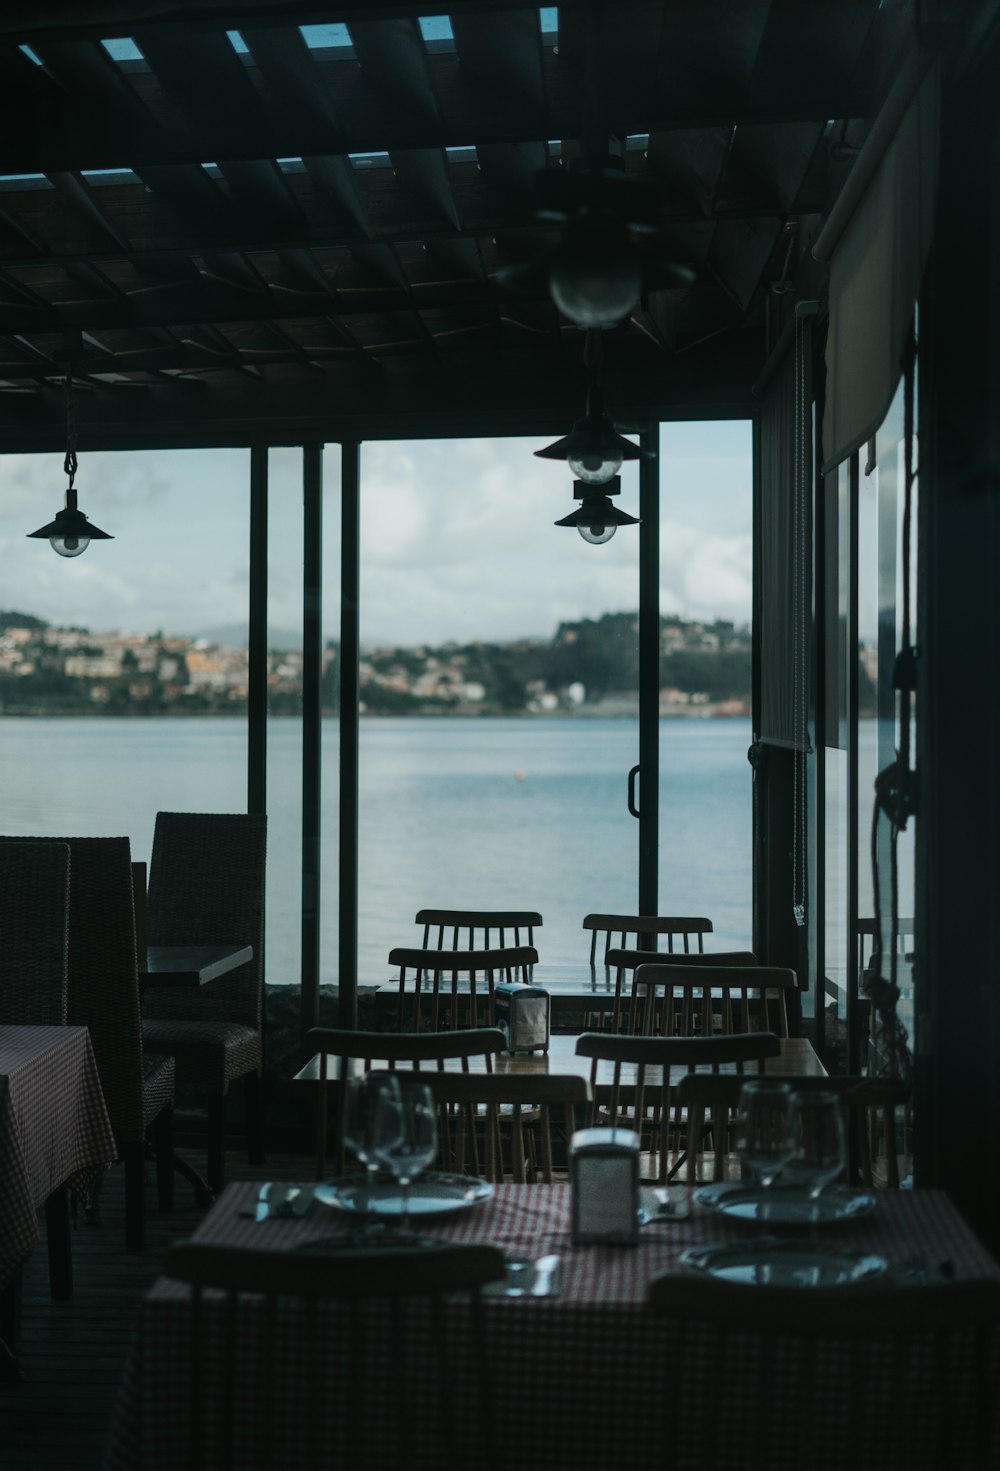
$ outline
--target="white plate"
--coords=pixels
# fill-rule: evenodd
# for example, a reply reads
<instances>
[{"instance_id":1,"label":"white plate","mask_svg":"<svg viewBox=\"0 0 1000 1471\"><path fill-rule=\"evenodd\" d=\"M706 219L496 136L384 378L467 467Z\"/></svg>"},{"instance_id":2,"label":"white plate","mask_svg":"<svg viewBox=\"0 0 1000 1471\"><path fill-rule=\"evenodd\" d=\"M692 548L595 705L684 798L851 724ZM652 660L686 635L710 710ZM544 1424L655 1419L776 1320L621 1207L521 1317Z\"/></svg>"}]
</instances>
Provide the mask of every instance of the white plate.
<instances>
[{"instance_id":1,"label":"white plate","mask_svg":"<svg viewBox=\"0 0 1000 1471\"><path fill-rule=\"evenodd\" d=\"M876 1207L876 1198L871 1192L847 1187L836 1187L825 1191L814 1201L805 1192L791 1187L773 1187L765 1189L758 1186L735 1183L718 1183L698 1189L696 1197L697 1202L733 1219L773 1226L805 1226L826 1225L850 1221L871 1213Z\"/></svg>"},{"instance_id":2,"label":"white plate","mask_svg":"<svg viewBox=\"0 0 1000 1471\"><path fill-rule=\"evenodd\" d=\"M881 1275L886 1269L886 1259L873 1254L857 1252L819 1242L797 1245L784 1241L756 1241L687 1249L679 1259L685 1266L734 1283L787 1287L826 1287L863 1282Z\"/></svg>"},{"instance_id":3,"label":"white plate","mask_svg":"<svg viewBox=\"0 0 1000 1471\"><path fill-rule=\"evenodd\" d=\"M493 1196L493 1185L477 1179L458 1175L437 1173L422 1176L410 1186L408 1194L408 1216L415 1217L449 1213L466 1209ZM378 1182L372 1191L366 1180L354 1177L318 1185L315 1189L315 1200L357 1216L400 1217L403 1211L403 1196L401 1188L396 1183Z\"/></svg>"}]
</instances>

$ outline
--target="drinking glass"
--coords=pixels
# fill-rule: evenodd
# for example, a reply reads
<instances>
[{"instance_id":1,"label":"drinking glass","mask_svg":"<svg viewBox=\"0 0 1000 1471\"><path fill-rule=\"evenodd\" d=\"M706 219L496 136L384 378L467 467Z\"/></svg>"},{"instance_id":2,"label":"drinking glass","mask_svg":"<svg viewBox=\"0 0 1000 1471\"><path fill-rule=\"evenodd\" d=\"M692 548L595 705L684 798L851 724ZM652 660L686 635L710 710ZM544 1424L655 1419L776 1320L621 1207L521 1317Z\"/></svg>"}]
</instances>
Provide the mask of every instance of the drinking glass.
<instances>
[{"instance_id":1,"label":"drinking glass","mask_svg":"<svg viewBox=\"0 0 1000 1471\"><path fill-rule=\"evenodd\" d=\"M388 1114L381 1119L382 1139L376 1133L376 1120L378 1116L378 1098L385 1088L396 1088L396 1081L391 1074L369 1073L361 1077L349 1079L346 1088L342 1129L344 1144L367 1169L367 1200L370 1206L375 1197L375 1187L379 1161L375 1151L379 1142L391 1143L388 1131L390 1122ZM402 1120L396 1117L400 1136L402 1131Z\"/></svg>"},{"instance_id":2,"label":"drinking glass","mask_svg":"<svg viewBox=\"0 0 1000 1471\"><path fill-rule=\"evenodd\" d=\"M835 1093L824 1091L797 1094L799 1134L797 1146L788 1163L787 1172L791 1181L803 1187L812 1200L816 1200L825 1187L838 1177L845 1165L845 1138L840 1100Z\"/></svg>"},{"instance_id":3,"label":"drinking glass","mask_svg":"<svg viewBox=\"0 0 1000 1471\"><path fill-rule=\"evenodd\" d=\"M437 1122L432 1091L427 1084L410 1081L401 1081L388 1074L393 1085L380 1090L375 1107L373 1144L372 1148L376 1161L392 1173L402 1189L401 1224L404 1230L408 1223L409 1187L412 1181L433 1162L437 1151Z\"/></svg>"},{"instance_id":4,"label":"drinking glass","mask_svg":"<svg viewBox=\"0 0 1000 1471\"><path fill-rule=\"evenodd\" d=\"M745 1083L740 1092L735 1138L735 1150L745 1164L755 1172L762 1187L768 1187L795 1152L798 1139L795 1100L788 1084L774 1079L756 1079Z\"/></svg>"}]
</instances>

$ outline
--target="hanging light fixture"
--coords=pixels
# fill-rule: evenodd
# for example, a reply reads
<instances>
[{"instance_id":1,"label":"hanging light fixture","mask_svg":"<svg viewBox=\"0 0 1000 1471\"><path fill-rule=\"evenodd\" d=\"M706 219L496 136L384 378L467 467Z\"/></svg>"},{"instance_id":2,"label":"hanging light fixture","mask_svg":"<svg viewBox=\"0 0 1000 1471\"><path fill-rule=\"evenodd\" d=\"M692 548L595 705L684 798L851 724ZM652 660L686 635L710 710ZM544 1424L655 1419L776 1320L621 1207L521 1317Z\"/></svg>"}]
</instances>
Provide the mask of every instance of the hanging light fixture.
<instances>
[{"instance_id":1,"label":"hanging light fixture","mask_svg":"<svg viewBox=\"0 0 1000 1471\"><path fill-rule=\"evenodd\" d=\"M608 497L620 495L620 478L615 477L611 480L598 486L578 480L574 482L574 497L581 501L581 505L567 516L555 522L556 526L575 526L582 539L588 543L598 545L606 543L614 536L619 525L638 524L638 519L613 505Z\"/></svg>"},{"instance_id":2,"label":"hanging light fixture","mask_svg":"<svg viewBox=\"0 0 1000 1471\"><path fill-rule=\"evenodd\" d=\"M546 244L532 256L504 265L497 273L498 284L518 291L547 292L561 313L582 330L612 330L631 314L642 293L690 285L696 273L686 264L666 257L656 240L661 200L656 185L626 177L623 158L608 154L587 162L578 159L565 169L545 169L535 174L535 219L563 227L560 240Z\"/></svg>"},{"instance_id":3,"label":"hanging light fixture","mask_svg":"<svg viewBox=\"0 0 1000 1471\"><path fill-rule=\"evenodd\" d=\"M603 407L603 392L598 384L593 382L588 392L586 415L576 422L570 434L546 447L534 452L538 457L565 461L576 479L590 486L605 485L617 475L623 462L648 457L649 452L641 449L624 436L618 433Z\"/></svg>"},{"instance_id":4,"label":"hanging light fixture","mask_svg":"<svg viewBox=\"0 0 1000 1471\"><path fill-rule=\"evenodd\" d=\"M72 371L68 370L66 378L67 447L64 463L64 471L70 479L65 495L65 507L57 512L53 521L29 534L29 538L46 538L55 552L62 557L72 558L82 554L93 539L114 539L112 535L94 526L78 508L77 495L74 483L77 470L75 410L73 395Z\"/></svg>"}]
</instances>

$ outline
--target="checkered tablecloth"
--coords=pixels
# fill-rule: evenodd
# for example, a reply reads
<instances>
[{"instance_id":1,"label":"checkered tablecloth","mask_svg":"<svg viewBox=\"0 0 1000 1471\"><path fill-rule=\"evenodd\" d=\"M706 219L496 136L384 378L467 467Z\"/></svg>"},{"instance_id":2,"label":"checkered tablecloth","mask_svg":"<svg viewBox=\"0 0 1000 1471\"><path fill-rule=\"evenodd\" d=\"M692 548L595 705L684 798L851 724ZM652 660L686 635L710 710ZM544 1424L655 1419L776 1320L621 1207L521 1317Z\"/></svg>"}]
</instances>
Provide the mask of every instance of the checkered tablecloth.
<instances>
[{"instance_id":1,"label":"checkered tablecloth","mask_svg":"<svg viewBox=\"0 0 1000 1471\"><path fill-rule=\"evenodd\" d=\"M58 1186L68 1183L80 1191L97 1180L115 1160L117 1151L105 1106L87 1028L74 1026L0 1026L0 1288L4 1287L38 1243L37 1210Z\"/></svg>"},{"instance_id":2,"label":"checkered tablecloth","mask_svg":"<svg viewBox=\"0 0 1000 1471\"><path fill-rule=\"evenodd\" d=\"M562 1255L561 1292L552 1298L490 1298L485 1305L498 1448L504 1468L659 1471L665 1466L705 1471L698 1448L664 1418L665 1387L681 1361L677 1326L650 1316L642 1307L650 1278L678 1268L678 1256L686 1247L745 1236L747 1230L697 1206L687 1220L647 1225L636 1248L574 1247L571 1243L568 1186L505 1186L489 1200L459 1215L421 1224L422 1232L454 1242L489 1242L511 1256ZM108 1445L105 1471L173 1471L189 1462L190 1302L185 1288L161 1278L144 1302ZM1000 1270L941 1192L883 1192L873 1215L836 1228L843 1244L882 1254L895 1264L950 1262L957 1275L998 1278ZM198 1229L197 1240L290 1249L342 1234L342 1217L317 1202L303 1219L256 1222L239 1215L256 1197L256 1185L232 1184ZM274 1389L280 1404L279 1454L271 1464L285 1471L305 1471L303 1366L294 1324L279 1324L280 1343ZM235 1466L254 1466L258 1386L253 1383L260 1299L243 1298L235 1338L240 1342L240 1367L224 1391L239 1396L235 1431L227 1434ZM683 1343L684 1371L694 1370L692 1394L754 1398L753 1363L698 1363L699 1347L689 1332ZM335 1446L347 1378L343 1339L331 1327L323 1342L324 1434L329 1437L323 1467L343 1464ZM448 1319L452 1362L461 1369L472 1352L464 1306ZM811 1471L848 1464L834 1445L795 1462ZM408 1465L445 1467L439 1447L420 1445L420 1424L414 1423L417 1446ZM481 1463L471 1411L458 1464L474 1468ZM211 1299L204 1306L203 1329L211 1353L223 1344L221 1324L212 1322ZM364 1470L395 1463L390 1443L372 1449ZM417 1377L428 1354L419 1336L409 1344L408 1361ZM885 1465L886 1446L869 1446L874 1462L858 1456L850 1466ZM374 1424L379 1418L377 1402L365 1412ZM999 1342L993 1354L1000 1371Z\"/></svg>"}]
</instances>

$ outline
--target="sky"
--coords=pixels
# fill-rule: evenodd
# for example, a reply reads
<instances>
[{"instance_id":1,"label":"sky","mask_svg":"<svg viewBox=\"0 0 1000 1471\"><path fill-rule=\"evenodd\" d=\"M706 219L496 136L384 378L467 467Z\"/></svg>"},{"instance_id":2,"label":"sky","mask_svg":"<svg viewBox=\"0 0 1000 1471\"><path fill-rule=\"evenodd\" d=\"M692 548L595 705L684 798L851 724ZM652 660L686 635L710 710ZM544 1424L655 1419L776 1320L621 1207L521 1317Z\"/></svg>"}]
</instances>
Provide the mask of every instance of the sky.
<instances>
[{"instance_id":1,"label":"sky","mask_svg":"<svg viewBox=\"0 0 1000 1471\"><path fill-rule=\"evenodd\" d=\"M589 546L571 529L552 525L573 508L572 477L562 464L533 458L544 439L368 442L362 446L362 643L397 645L552 636L560 622L637 608L638 602L638 529L625 527L605 546ZM26 534L49 521L62 504L66 481L58 454L0 458L0 608L34 614L58 626L81 625L91 630L202 636L246 621L248 574L247 514L249 451L216 450L81 454L76 483L81 510L115 540L93 543L81 557L66 560ZM745 625L751 614L751 429L748 422L661 425L661 611L691 618L726 618ZM301 626L302 580L301 451L276 448L270 455L269 524L269 621L272 628L293 631ZM337 638L339 589L339 448L331 445L324 453L324 627L328 637ZM638 471L625 466L619 506L638 514Z\"/></svg>"}]
</instances>

